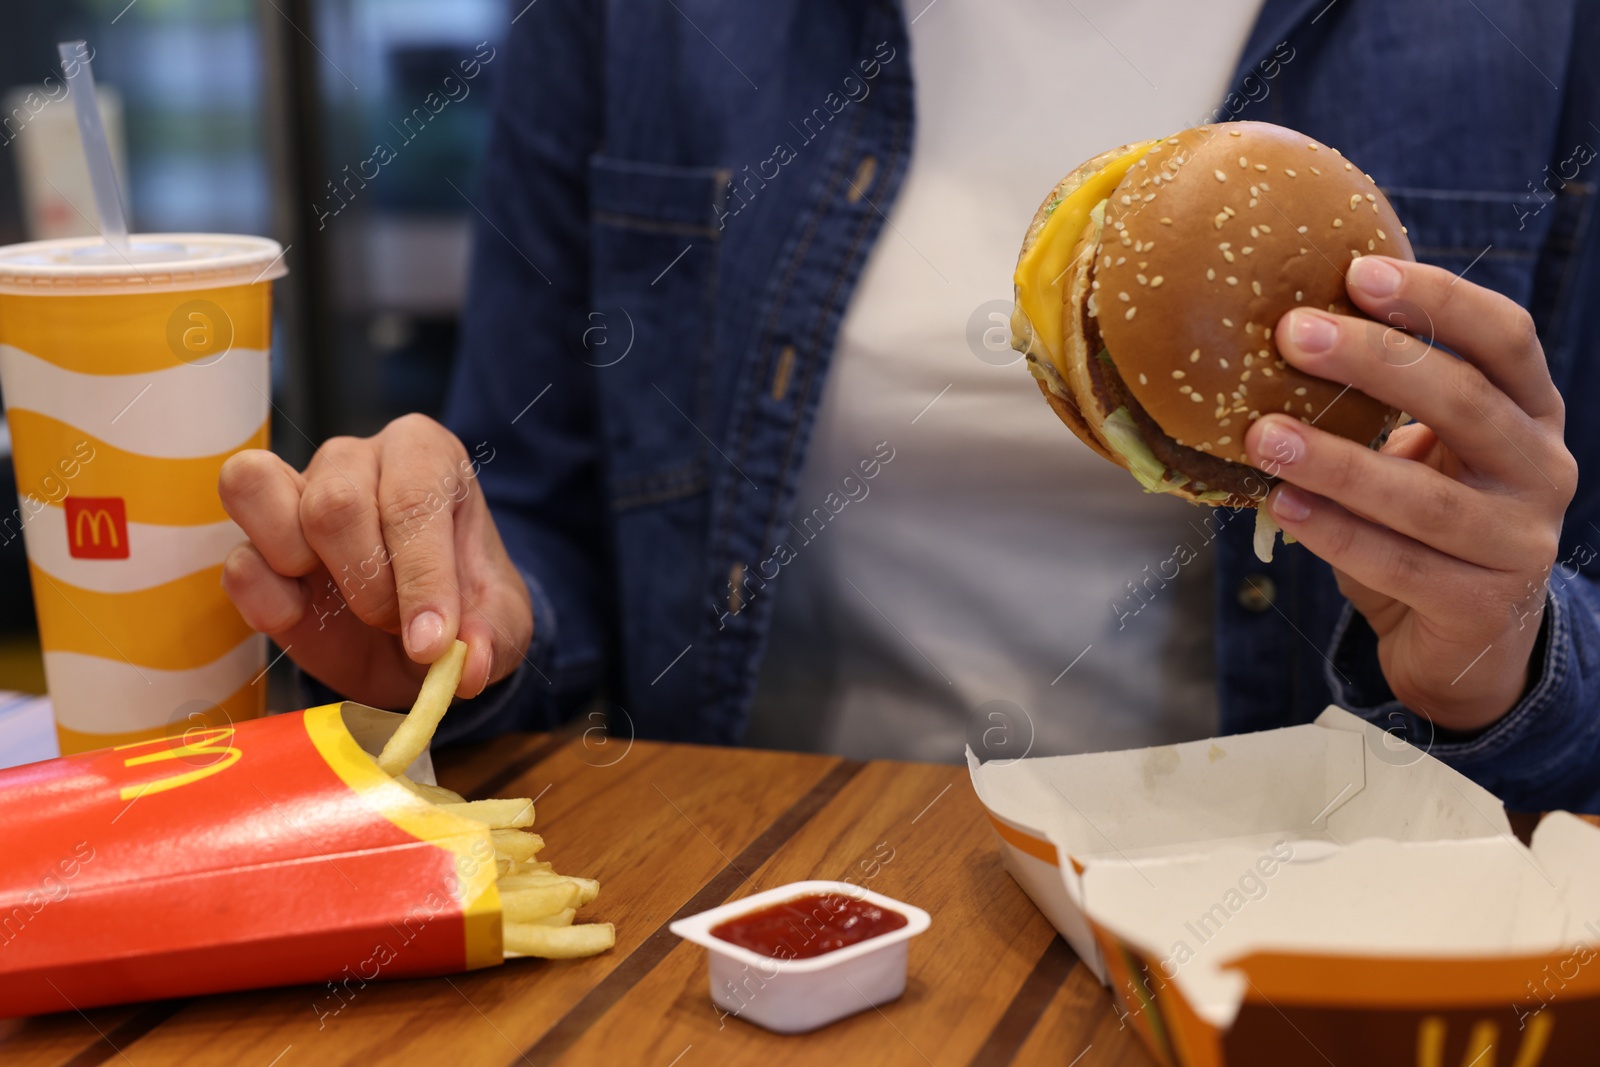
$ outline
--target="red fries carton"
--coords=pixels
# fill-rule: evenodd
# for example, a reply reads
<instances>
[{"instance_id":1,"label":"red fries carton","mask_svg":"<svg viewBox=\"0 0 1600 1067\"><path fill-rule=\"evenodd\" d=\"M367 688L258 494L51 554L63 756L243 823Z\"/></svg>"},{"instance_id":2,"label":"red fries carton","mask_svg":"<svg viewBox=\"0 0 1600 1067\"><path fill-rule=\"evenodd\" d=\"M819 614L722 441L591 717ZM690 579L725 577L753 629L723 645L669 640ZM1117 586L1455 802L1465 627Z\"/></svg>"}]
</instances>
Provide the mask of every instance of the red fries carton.
<instances>
[{"instance_id":1,"label":"red fries carton","mask_svg":"<svg viewBox=\"0 0 1600 1067\"><path fill-rule=\"evenodd\" d=\"M1159 1062L1170 1067L1278 1067L1283 1064L1360 1063L1367 1067L1559 1067L1600 1063L1600 830L1564 812L1545 817L1528 848L1515 839L1499 801L1449 767L1347 712L1331 707L1311 725L1143 750L980 763L968 753L973 782L996 830L1007 869L1117 997L1121 1025L1135 1029Z\"/></svg>"},{"instance_id":2,"label":"red fries carton","mask_svg":"<svg viewBox=\"0 0 1600 1067\"><path fill-rule=\"evenodd\" d=\"M343 703L0 770L0 826L5 826L0 872L0 1015L28 1015L108 1004L304 982L328 983L331 995L375 979L441 974L498 964L502 959L501 908L489 827L428 804L381 771L373 758L405 716Z\"/></svg>"}]
</instances>

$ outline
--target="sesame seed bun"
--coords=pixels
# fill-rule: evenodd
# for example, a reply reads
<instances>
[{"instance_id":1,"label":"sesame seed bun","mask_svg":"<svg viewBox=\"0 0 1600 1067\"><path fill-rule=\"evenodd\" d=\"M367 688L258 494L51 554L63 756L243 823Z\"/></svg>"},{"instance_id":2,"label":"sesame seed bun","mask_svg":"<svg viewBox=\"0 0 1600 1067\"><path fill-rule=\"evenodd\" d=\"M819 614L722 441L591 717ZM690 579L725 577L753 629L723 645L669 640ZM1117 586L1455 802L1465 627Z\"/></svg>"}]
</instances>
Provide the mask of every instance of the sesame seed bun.
<instances>
[{"instance_id":1,"label":"sesame seed bun","mask_svg":"<svg viewBox=\"0 0 1600 1067\"><path fill-rule=\"evenodd\" d=\"M1244 121L1200 127L1156 143L1131 167L1106 202L1102 222L1092 221L1076 236L1068 277L1062 279L1062 352L1046 353L1020 308L1013 316L1014 338L1057 416L1102 456L1133 469L1104 427L1108 416L1123 407L1137 434L1172 480L1162 490L1197 503L1250 506L1261 500L1272 482L1250 465L1242 443L1249 425L1263 413L1285 413L1362 444L1381 444L1399 413L1338 383L1306 375L1280 359L1272 332L1281 316L1295 306L1310 306L1344 315L1361 315L1345 295L1345 271L1357 255L1372 253L1414 259L1403 227L1374 181L1330 148L1284 127ZM1045 198L1024 239L1024 258L1039 238L1053 205L1131 149L1125 145L1077 167Z\"/></svg>"}]
</instances>

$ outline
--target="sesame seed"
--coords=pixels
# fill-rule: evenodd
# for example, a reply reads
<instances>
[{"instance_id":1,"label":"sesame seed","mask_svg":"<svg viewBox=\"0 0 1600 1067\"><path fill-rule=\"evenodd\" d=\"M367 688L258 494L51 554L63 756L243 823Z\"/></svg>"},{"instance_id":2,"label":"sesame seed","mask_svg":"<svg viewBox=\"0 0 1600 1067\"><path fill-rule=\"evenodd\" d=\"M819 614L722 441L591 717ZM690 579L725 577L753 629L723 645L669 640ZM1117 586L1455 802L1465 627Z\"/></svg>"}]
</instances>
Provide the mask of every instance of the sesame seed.
<instances>
[{"instance_id":1,"label":"sesame seed","mask_svg":"<svg viewBox=\"0 0 1600 1067\"><path fill-rule=\"evenodd\" d=\"M1152 289L1160 286L1164 280L1164 276L1158 275L1151 279L1149 284Z\"/></svg>"},{"instance_id":2,"label":"sesame seed","mask_svg":"<svg viewBox=\"0 0 1600 1067\"><path fill-rule=\"evenodd\" d=\"M1258 200L1253 197L1248 202L1247 206L1252 208L1257 206Z\"/></svg>"},{"instance_id":3,"label":"sesame seed","mask_svg":"<svg viewBox=\"0 0 1600 1067\"><path fill-rule=\"evenodd\" d=\"M1253 409L1248 412L1248 417L1253 420L1259 418L1259 411Z\"/></svg>"},{"instance_id":4,"label":"sesame seed","mask_svg":"<svg viewBox=\"0 0 1600 1067\"><path fill-rule=\"evenodd\" d=\"M1309 228L1303 225L1297 228L1297 233L1302 234L1306 234Z\"/></svg>"},{"instance_id":5,"label":"sesame seed","mask_svg":"<svg viewBox=\"0 0 1600 1067\"><path fill-rule=\"evenodd\" d=\"M1118 293L1118 298L1123 301L1127 302L1131 300L1129 293L1122 291Z\"/></svg>"},{"instance_id":6,"label":"sesame seed","mask_svg":"<svg viewBox=\"0 0 1600 1067\"><path fill-rule=\"evenodd\" d=\"M1313 166L1309 168L1312 174L1320 176L1322 172L1319 168Z\"/></svg>"},{"instance_id":7,"label":"sesame seed","mask_svg":"<svg viewBox=\"0 0 1600 1067\"><path fill-rule=\"evenodd\" d=\"M1227 284L1232 285L1237 285L1238 279L1234 276L1229 276L1224 279Z\"/></svg>"},{"instance_id":8,"label":"sesame seed","mask_svg":"<svg viewBox=\"0 0 1600 1067\"><path fill-rule=\"evenodd\" d=\"M1318 151L1318 146L1309 142L1306 147L1312 151Z\"/></svg>"},{"instance_id":9,"label":"sesame seed","mask_svg":"<svg viewBox=\"0 0 1600 1067\"><path fill-rule=\"evenodd\" d=\"M1099 279L1094 279L1091 284L1091 290L1098 291L1101 287L1101 283Z\"/></svg>"},{"instance_id":10,"label":"sesame seed","mask_svg":"<svg viewBox=\"0 0 1600 1067\"><path fill-rule=\"evenodd\" d=\"M1139 380L1141 385L1148 385L1148 379L1144 373L1139 373Z\"/></svg>"},{"instance_id":11,"label":"sesame seed","mask_svg":"<svg viewBox=\"0 0 1600 1067\"><path fill-rule=\"evenodd\" d=\"M1228 216L1224 213L1218 213L1214 218L1214 227L1220 230L1222 226L1227 220Z\"/></svg>"},{"instance_id":12,"label":"sesame seed","mask_svg":"<svg viewBox=\"0 0 1600 1067\"><path fill-rule=\"evenodd\" d=\"M1386 240L1387 238L1385 232L1381 228L1376 230L1377 235L1380 240Z\"/></svg>"},{"instance_id":13,"label":"sesame seed","mask_svg":"<svg viewBox=\"0 0 1600 1067\"><path fill-rule=\"evenodd\" d=\"M1259 238L1259 226L1252 226L1250 230L1252 238Z\"/></svg>"},{"instance_id":14,"label":"sesame seed","mask_svg":"<svg viewBox=\"0 0 1600 1067\"><path fill-rule=\"evenodd\" d=\"M1224 427L1231 425L1232 418L1224 417L1219 420L1219 426Z\"/></svg>"},{"instance_id":15,"label":"sesame seed","mask_svg":"<svg viewBox=\"0 0 1600 1067\"><path fill-rule=\"evenodd\" d=\"M1221 418L1227 410L1225 406L1218 406L1213 412L1213 418Z\"/></svg>"},{"instance_id":16,"label":"sesame seed","mask_svg":"<svg viewBox=\"0 0 1600 1067\"><path fill-rule=\"evenodd\" d=\"M1306 255L1309 250L1303 247L1299 249L1299 255Z\"/></svg>"},{"instance_id":17,"label":"sesame seed","mask_svg":"<svg viewBox=\"0 0 1600 1067\"><path fill-rule=\"evenodd\" d=\"M1247 368L1252 366L1254 359L1253 353L1246 353L1243 358L1243 366Z\"/></svg>"},{"instance_id":18,"label":"sesame seed","mask_svg":"<svg viewBox=\"0 0 1600 1067\"><path fill-rule=\"evenodd\" d=\"M1295 300L1298 302L1303 300L1303 291L1296 290L1295 295Z\"/></svg>"},{"instance_id":19,"label":"sesame seed","mask_svg":"<svg viewBox=\"0 0 1600 1067\"><path fill-rule=\"evenodd\" d=\"M1125 194L1120 197L1120 203L1126 206L1131 205L1132 201L1130 195Z\"/></svg>"},{"instance_id":20,"label":"sesame seed","mask_svg":"<svg viewBox=\"0 0 1600 1067\"><path fill-rule=\"evenodd\" d=\"M1304 410L1309 414L1313 409L1313 405L1309 402L1304 405Z\"/></svg>"},{"instance_id":21,"label":"sesame seed","mask_svg":"<svg viewBox=\"0 0 1600 1067\"><path fill-rule=\"evenodd\" d=\"M1195 348L1191 353L1189 357L1190 362L1194 363L1198 362L1201 353L1199 348Z\"/></svg>"},{"instance_id":22,"label":"sesame seed","mask_svg":"<svg viewBox=\"0 0 1600 1067\"><path fill-rule=\"evenodd\" d=\"M1352 164L1347 161L1344 165L1346 171L1354 169Z\"/></svg>"},{"instance_id":23,"label":"sesame seed","mask_svg":"<svg viewBox=\"0 0 1600 1067\"><path fill-rule=\"evenodd\" d=\"M1126 262L1126 256L1116 258L1115 264L1119 266Z\"/></svg>"},{"instance_id":24,"label":"sesame seed","mask_svg":"<svg viewBox=\"0 0 1600 1067\"><path fill-rule=\"evenodd\" d=\"M1258 296L1262 295L1262 288L1259 281L1252 281L1251 285L1254 294Z\"/></svg>"},{"instance_id":25,"label":"sesame seed","mask_svg":"<svg viewBox=\"0 0 1600 1067\"><path fill-rule=\"evenodd\" d=\"M1290 412L1292 408L1292 401L1285 401L1282 409L1286 412Z\"/></svg>"},{"instance_id":26,"label":"sesame seed","mask_svg":"<svg viewBox=\"0 0 1600 1067\"><path fill-rule=\"evenodd\" d=\"M1225 404L1226 398L1223 393L1219 392L1216 394L1216 398L1219 405Z\"/></svg>"},{"instance_id":27,"label":"sesame seed","mask_svg":"<svg viewBox=\"0 0 1600 1067\"><path fill-rule=\"evenodd\" d=\"M1224 206L1223 211L1230 218L1235 217L1236 213L1232 207Z\"/></svg>"},{"instance_id":28,"label":"sesame seed","mask_svg":"<svg viewBox=\"0 0 1600 1067\"><path fill-rule=\"evenodd\" d=\"M1259 186L1261 190L1270 190L1270 185L1264 180L1259 181Z\"/></svg>"},{"instance_id":29,"label":"sesame seed","mask_svg":"<svg viewBox=\"0 0 1600 1067\"><path fill-rule=\"evenodd\" d=\"M1136 275L1136 280L1139 285L1148 285L1148 279L1144 274L1140 273Z\"/></svg>"},{"instance_id":30,"label":"sesame seed","mask_svg":"<svg viewBox=\"0 0 1600 1067\"><path fill-rule=\"evenodd\" d=\"M1259 197L1259 186L1252 184L1250 187L1249 192L1251 197Z\"/></svg>"},{"instance_id":31,"label":"sesame seed","mask_svg":"<svg viewBox=\"0 0 1600 1067\"><path fill-rule=\"evenodd\" d=\"M1223 318L1221 321L1224 326L1228 328L1233 328L1234 324L1232 320L1228 318Z\"/></svg>"},{"instance_id":32,"label":"sesame seed","mask_svg":"<svg viewBox=\"0 0 1600 1067\"><path fill-rule=\"evenodd\" d=\"M1170 373L1174 379L1181 379L1186 376L1184 371L1175 369Z\"/></svg>"},{"instance_id":33,"label":"sesame seed","mask_svg":"<svg viewBox=\"0 0 1600 1067\"><path fill-rule=\"evenodd\" d=\"M1190 392L1189 395L1191 400L1197 403L1203 402L1200 394L1196 392Z\"/></svg>"},{"instance_id":34,"label":"sesame seed","mask_svg":"<svg viewBox=\"0 0 1600 1067\"><path fill-rule=\"evenodd\" d=\"M1231 436L1225 435L1218 439L1218 444L1223 446L1231 444Z\"/></svg>"},{"instance_id":35,"label":"sesame seed","mask_svg":"<svg viewBox=\"0 0 1600 1067\"><path fill-rule=\"evenodd\" d=\"M1156 195L1153 191L1143 197L1143 202L1147 203L1153 201Z\"/></svg>"},{"instance_id":36,"label":"sesame seed","mask_svg":"<svg viewBox=\"0 0 1600 1067\"><path fill-rule=\"evenodd\" d=\"M1369 239L1367 243L1367 247L1369 251L1375 250L1375 241L1370 239Z\"/></svg>"},{"instance_id":37,"label":"sesame seed","mask_svg":"<svg viewBox=\"0 0 1600 1067\"><path fill-rule=\"evenodd\" d=\"M1339 218L1334 218L1332 221L1333 228L1338 228L1343 226L1343 220Z\"/></svg>"},{"instance_id":38,"label":"sesame seed","mask_svg":"<svg viewBox=\"0 0 1600 1067\"><path fill-rule=\"evenodd\" d=\"M1306 395L1307 391L1306 387L1300 387L1295 389L1295 396L1302 396Z\"/></svg>"},{"instance_id":39,"label":"sesame seed","mask_svg":"<svg viewBox=\"0 0 1600 1067\"><path fill-rule=\"evenodd\" d=\"M1224 251L1223 255L1226 261L1230 263L1234 262L1235 258L1234 254L1230 251Z\"/></svg>"},{"instance_id":40,"label":"sesame seed","mask_svg":"<svg viewBox=\"0 0 1600 1067\"><path fill-rule=\"evenodd\" d=\"M1249 165L1245 156L1239 156L1238 159L1238 163L1241 168L1245 168Z\"/></svg>"},{"instance_id":41,"label":"sesame seed","mask_svg":"<svg viewBox=\"0 0 1600 1067\"><path fill-rule=\"evenodd\" d=\"M1247 322L1245 326L1246 335L1253 334L1255 327L1255 322Z\"/></svg>"},{"instance_id":42,"label":"sesame seed","mask_svg":"<svg viewBox=\"0 0 1600 1067\"><path fill-rule=\"evenodd\" d=\"M1179 393L1183 395L1189 395L1193 394L1192 387L1186 384L1179 387Z\"/></svg>"},{"instance_id":43,"label":"sesame seed","mask_svg":"<svg viewBox=\"0 0 1600 1067\"><path fill-rule=\"evenodd\" d=\"M1240 250L1242 254L1246 254L1247 255L1253 252L1253 246L1243 246Z\"/></svg>"},{"instance_id":44,"label":"sesame seed","mask_svg":"<svg viewBox=\"0 0 1600 1067\"><path fill-rule=\"evenodd\" d=\"M1268 367L1261 368L1261 372L1264 377L1272 377L1274 373L1272 368Z\"/></svg>"},{"instance_id":45,"label":"sesame seed","mask_svg":"<svg viewBox=\"0 0 1600 1067\"><path fill-rule=\"evenodd\" d=\"M1350 198L1350 207L1352 210L1359 207L1362 202L1362 198L1360 194L1353 194Z\"/></svg>"},{"instance_id":46,"label":"sesame seed","mask_svg":"<svg viewBox=\"0 0 1600 1067\"><path fill-rule=\"evenodd\" d=\"M1215 280L1215 274L1214 269L1208 268L1206 272L1207 280Z\"/></svg>"},{"instance_id":47,"label":"sesame seed","mask_svg":"<svg viewBox=\"0 0 1600 1067\"><path fill-rule=\"evenodd\" d=\"M1134 318L1136 311L1136 307L1130 306L1125 313L1125 320L1131 320Z\"/></svg>"},{"instance_id":48,"label":"sesame seed","mask_svg":"<svg viewBox=\"0 0 1600 1067\"><path fill-rule=\"evenodd\" d=\"M1270 225L1266 224L1260 224L1259 228L1262 233L1270 234L1272 231Z\"/></svg>"},{"instance_id":49,"label":"sesame seed","mask_svg":"<svg viewBox=\"0 0 1600 1067\"><path fill-rule=\"evenodd\" d=\"M1406 226L1402 225L1401 229L1403 234L1408 234L1409 232Z\"/></svg>"},{"instance_id":50,"label":"sesame seed","mask_svg":"<svg viewBox=\"0 0 1600 1067\"><path fill-rule=\"evenodd\" d=\"M1268 170L1267 165L1263 164L1256 164L1254 167L1255 170L1264 172Z\"/></svg>"},{"instance_id":51,"label":"sesame seed","mask_svg":"<svg viewBox=\"0 0 1600 1067\"><path fill-rule=\"evenodd\" d=\"M1285 172L1289 177L1293 178L1297 176L1296 171L1292 169L1288 169L1286 168Z\"/></svg>"},{"instance_id":52,"label":"sesame seed","mask_svg":"<svg viewBox=\"0 0 1600 1067\"><path fill-rule=\"evenodd\" d=\"M1163 217L1159 219L1160 223L1164 225L1172 225L1172 219L1169 217Z\"/></svg>"},{"instance_id":53,"label":"sesame seed","mask_svg":"<svg viewBox=\"0 0 1600 1067\"><path fill-rule=\"evenodd\" d=\"M1247 381L1252 373L1250 370L1246 370L1241 373L1240 382Z\"/></svg>"},{"instance_id":54,"label":"sesame seed","mask_svg":"<svg viewBox=\"0 0 1600 1067\"><path fill-rule=\"evenodd\" d=\"M1220 182L1226 182L1226 175L1221 169L1215 169L1214 174L1215 178Z\"/></svg>"},{"instance_id":55,"label":"sesame seed","mask_svg":"<svg viewBox=\"0 0 1600 1067\"><path fill-rule=\"evenodd\" d=\"M1365 199L1369 202L1376 202L1375 194L1370 194L1365 194Z\"/></svg>"},{"instance_id":56,"label":"sesame seed","mask_svg":"<svg viewBox=\"0 0 1600 1067\"><path fill-rule=\"evenodd\" d=\"M1263 328L1263 341L1270 341L1272 336L1273 331L1271 325Z\"/></svg>"},{"instance_id":57,"label":"sesame seed","mask_svg":"<svg viewBox=\"0 0 1600 1067\"><path fill-rule=\"evenodd\" d=\"M1241 131L1229 131L1231 136L1238 137L1242 136Z\"/></svg>"}]
</instances>

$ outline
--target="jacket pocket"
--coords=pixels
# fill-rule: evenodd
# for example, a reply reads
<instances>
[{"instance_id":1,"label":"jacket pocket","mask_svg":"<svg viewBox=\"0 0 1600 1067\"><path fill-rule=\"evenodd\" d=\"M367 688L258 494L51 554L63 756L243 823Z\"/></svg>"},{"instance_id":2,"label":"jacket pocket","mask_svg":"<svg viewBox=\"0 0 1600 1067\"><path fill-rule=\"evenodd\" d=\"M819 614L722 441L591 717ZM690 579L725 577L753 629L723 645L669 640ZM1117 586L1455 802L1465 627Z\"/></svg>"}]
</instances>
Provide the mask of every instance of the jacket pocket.
<instances>
[{"instance_id":1,"label":"jacket pocket","mask_svg":"<svg viewBox=\"0 0 1600 1067\"><path fill-rule=\"evenodd\" d=\"M602 425L610 446L612 507L622 509L679 498L704 490L706 482L709 422L705 399L714 320L719 236L717 205L728 175L717 169L632 162L596 155L589 162L593 306L579 327L581 353L596 368Z\"/></svg>"},{"instance_id":2,"label":"jacket pocket","mask_svg":"<svg viewBox=\"0 0 1600 1067\"><path fill-rule=\"evenodd\" d=\"M1436 265L1509 297L1530 310L1543 342L1553 375L1560 382L1567 348L1555 334L1560 306L1569 296L1571 276L1578 260L1574 252L1593 199L1593 187L1587 183L1567 182L1558 192L1543 194L1416 188L1384 189L1405 227L1419 261Z\"/></svg>"}]
</instances>

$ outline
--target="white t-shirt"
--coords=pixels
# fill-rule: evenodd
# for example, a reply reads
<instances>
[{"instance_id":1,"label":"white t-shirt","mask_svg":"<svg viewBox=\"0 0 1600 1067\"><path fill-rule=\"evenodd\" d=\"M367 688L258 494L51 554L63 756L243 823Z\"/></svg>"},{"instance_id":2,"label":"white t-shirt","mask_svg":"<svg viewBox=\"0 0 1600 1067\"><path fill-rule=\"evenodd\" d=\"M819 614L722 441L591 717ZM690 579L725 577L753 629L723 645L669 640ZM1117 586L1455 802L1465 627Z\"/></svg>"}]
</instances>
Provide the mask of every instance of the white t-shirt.
<instances>
[{"instance_id":1,"label":"white t-shirt","mask_svg":"<svg viewBox=\"0 0 1600 1067\"><path fill-rule=\"evenodd\" d=\"M1180 0L934 0L908 0L918 127L910 170L845 316L799 491L796 519L847 496L841 480L855 473L851 498L832 520L795 533L795 557L761 594L778 597L748 742L755 745L830 751L857 757L958 761L968 740L987 758L1133 747L1209 736L1216 729L1209 510L1143 492L1131 476L1093 453L1059 422L1005 338L1013 271L1024 230L1045 194L1078 163L1123 143L1162 136L1206 121L1224 94L1261 0L1196 4ZM876 478L859 479L860 461L879 460Z\"/></svg>"}]
</instances>

